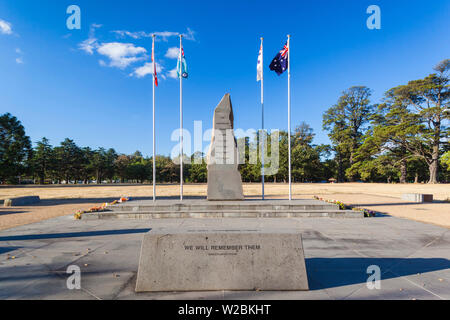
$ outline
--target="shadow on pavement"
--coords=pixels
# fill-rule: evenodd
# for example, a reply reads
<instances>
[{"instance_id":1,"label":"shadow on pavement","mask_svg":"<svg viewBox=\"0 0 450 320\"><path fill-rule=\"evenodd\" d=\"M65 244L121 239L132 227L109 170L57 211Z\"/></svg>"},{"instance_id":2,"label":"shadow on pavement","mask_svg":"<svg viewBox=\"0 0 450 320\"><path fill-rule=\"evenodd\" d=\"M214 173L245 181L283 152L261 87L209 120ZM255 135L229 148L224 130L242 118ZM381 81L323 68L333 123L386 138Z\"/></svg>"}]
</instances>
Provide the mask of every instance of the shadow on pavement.
<instances>
[{"instance_id":1,"label":"shadow on pavement","mask_svg":"<svg viewBox=\"0 0 450 320\"><path fill-rule=\"evenodd\" d=\"M443 258L311 258L306 261L310 290L318 290L358 284L364 284L373 273L367 273L367 268L374 265L380 267L381 273L381 280L426 273L441 270L450 269L450 260Z\"/></svg>"},{"instance_id":2,"label":"shadow on pavement","mask_svg":"<svg viewBox=\"0 0 450 320\"><path fill-rule=\"evenodd\" d=\"M364 207L373 206L371 207L378 206L403 206L420 205L424 205L431 206L434 204L441 204L446 203L445 201L441 201L435 200L435 201L427 203L426 202L422 203L405 202L401 202L395 203L394 202L390 203L364 203L360 204L360 203L354 205L360 207Z\"/></svg>"},{"instance_id":3,"label":"shadow on pavement","mask_svg":"<svg viewBox=\"0 0 450 320\"><path fill-rule=\"evenodd\" d=\"M52 206L74 204L81 204L98 203L96 204L105 203L109 203L120 198L116 197L104 197L102 198L84 198L62 199L47 199L41 200L39 204L33 205L34 207L45 206ZM153 200L153 197L131 197L131 203L136 201L147 200ZM200 196L185 196L184 199L187 200L197 200L206 199L206 197ZM179 200L179 196L168 196L166 197L158 197L157 200Z\"/></svg>"},{"instance_id":4,"label":"shadow on pavement","mask_svg":"<svg viewBox=\"0 0 450 320\"><path fill-rule=\"evenodd\" d=\"M65 233L45 234L21 235L0 237L0 241L14 241L33 240L52 239L67 238L90 237L98 236L119 235L130 234L147 233L152 229L134 229L112 230L95 231L81 232Z\"/></svg>"},{"instance_id":5,"label":"shadow on pavement","mask_svg":"<svg viewBox=\"0 0 450 320\"><path fill-rule=\"evenodd\" d=\"M23 248L21 247L0 247L0 254L3 254L17 250Z\"/></svg>"},{"instance_id":6,"label":"shadow on pavement","mask_svg":"<svg viewBox=\"0 0 450 320\"><path fill-rule=\"evenodd\" d=\"M0 210L0 216L10 215L15 214L26 213L27 211L20 210L16 211L7 210L7 211Z\"/></svg>"}]
</instances>

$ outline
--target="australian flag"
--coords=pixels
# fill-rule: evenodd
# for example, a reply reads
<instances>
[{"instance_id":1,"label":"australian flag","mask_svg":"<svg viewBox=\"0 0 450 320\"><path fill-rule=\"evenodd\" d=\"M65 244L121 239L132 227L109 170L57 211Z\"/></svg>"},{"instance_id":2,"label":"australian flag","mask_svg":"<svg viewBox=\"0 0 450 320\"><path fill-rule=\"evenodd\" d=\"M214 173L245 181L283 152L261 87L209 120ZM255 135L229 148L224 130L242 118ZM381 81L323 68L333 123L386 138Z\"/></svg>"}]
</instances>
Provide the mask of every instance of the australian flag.
<instances>
[{"instance_id":1,"label":"australian flag","mask_svg":"<svg viewBox=\"0 0 450 320\"><path fill-rule=\"evenodd\" d=\"M288 68L288 62L289 64L288 57L288 48L287 43L286 43L281 51L278 53L269 66L270 70L274 71L279 75L280 75L285 72Z\"/></svg>"}]
</instances>

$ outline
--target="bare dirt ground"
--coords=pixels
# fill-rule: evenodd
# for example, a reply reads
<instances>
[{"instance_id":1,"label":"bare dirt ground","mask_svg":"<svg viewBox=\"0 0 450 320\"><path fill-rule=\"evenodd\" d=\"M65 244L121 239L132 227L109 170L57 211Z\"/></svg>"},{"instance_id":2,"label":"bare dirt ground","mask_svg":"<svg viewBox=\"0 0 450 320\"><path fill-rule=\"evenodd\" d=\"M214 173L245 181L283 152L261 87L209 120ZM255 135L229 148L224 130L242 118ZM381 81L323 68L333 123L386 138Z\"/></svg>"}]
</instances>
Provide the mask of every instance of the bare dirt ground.
<instances>
[{"instance_id":1,"label":"bare dirt ground","mask_svg":"<svg viewBox=\"0 0 450 320\"><path fill-rule=\"evenodd\" d=\"M443 201L450 199L450 185L446 184L437 185L415 184L380 184L347 183L343 184L294 184L293 193L295 199L309 199L316 195L328 199L339 200L349 205L357 205L361 207L395 216L438 225L450 228L450 203ZM110 202L124 196L141 199L148 199L152 197L152 185L85 185L55 186L0 186L0 200L16 197L33 195L38 196L42 199L41 203L33 206L21 207L0 208L0 230L6 229L74 213L78 210L85 210L105 202ZM418 193L433 194L436 202L427 204L413 204L402 201L401 196L405 193ZM288 184L266 184L266 192L267 198L280 199L286 199L288 192ZM164 197L177 197L179 193L179 185L159 185L157 189L157 196ZM184 192L185 196L205 196L207 187L204 183L196 185L185 185ZM244 184L244 192L248 198L260 198L261 190L261 184Z\"/></svg>"}]
</instances>

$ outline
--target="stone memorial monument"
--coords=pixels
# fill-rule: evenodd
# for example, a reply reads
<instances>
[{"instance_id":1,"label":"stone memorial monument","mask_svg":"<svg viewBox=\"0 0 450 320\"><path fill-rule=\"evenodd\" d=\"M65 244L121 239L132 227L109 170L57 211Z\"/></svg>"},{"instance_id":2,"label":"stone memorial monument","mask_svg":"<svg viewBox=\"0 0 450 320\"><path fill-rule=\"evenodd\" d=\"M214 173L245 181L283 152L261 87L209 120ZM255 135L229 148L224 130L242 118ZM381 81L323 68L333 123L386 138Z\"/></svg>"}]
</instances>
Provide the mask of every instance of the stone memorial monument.
<instances>
[{"instance_id":1,"label":"stone memorial monument","mask_svg":"<svg viewBox=\"0 0 450 320\"><path fill-rule=\"evenodd\" d=\"M255 230L228 230L225 222L218 222L208 230L193 227L157 230L152 230L143 237L136 286L136 292L198 291L231 290L309 290L308 281L301 233L265 229ZM222 207L228 216L238 216L252 204L245 205L241 176L238 169L239 155L233 128L234 118L230 95L226 94L215 110L212 139L207 161L208 167L208 200L217 202L197 204L208 214L214 215L207 208ZM258 206L257 210L266 211L275 206L279 211L283 206L266 203ZM174 212L164 213L167 217L180 211L183 204L177 204ZM186 210L195 212L196 203L186 204ZM289 211L292 204L288 204L285 210Z\"/></svg>"},{"instance_id":2,"label":"stone memorial monument","mask_svg":"<svg viewBox=\"0 0 450 320\"><path fill-rule=\"evenodd\" d=\"M221 201L225 200L229 201L244 200L242 181L240 173L238 169L239 161L239 154L236 141L234 134L234 118L230 95L226 94L216 108L214 114L212 139L210 148L207 159L208 179L208 201Z\"/></svg>"}]
</instances>

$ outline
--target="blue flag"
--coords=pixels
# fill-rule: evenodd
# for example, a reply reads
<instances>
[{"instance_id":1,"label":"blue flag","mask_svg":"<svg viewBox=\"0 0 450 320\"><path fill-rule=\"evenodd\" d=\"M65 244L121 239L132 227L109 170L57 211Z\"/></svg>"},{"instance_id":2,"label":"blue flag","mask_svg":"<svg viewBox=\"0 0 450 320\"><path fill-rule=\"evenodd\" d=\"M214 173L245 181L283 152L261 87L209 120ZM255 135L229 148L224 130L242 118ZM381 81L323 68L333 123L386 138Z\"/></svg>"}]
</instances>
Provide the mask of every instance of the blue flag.
<instances>
[{"instance_id":1,"label":"blue flag","mask_svg":"<svg viewBox=\"0 0 450 320\"><path fill-rule=\"evenodd\" d=\"M288 48L287 43L286 43L281 51L278 53L269 66L270 70L274 71L279 75L280 75L285 72L288 68L289 61L288 60L288 53L289 49Z\"/></svg>"},{"instance_id":2,"label":"blue flag","mask_svg":"<svg viewBox=\"0 0 450 320\"><path fill-rule=\"evenodd\" d=\"M187 62L186 61L184 54L184 50L182 47L180 54L177 65L177 74L179 78L188 78Z\"/></svg>"}]
</instances>

